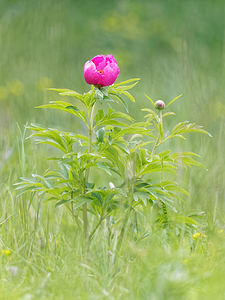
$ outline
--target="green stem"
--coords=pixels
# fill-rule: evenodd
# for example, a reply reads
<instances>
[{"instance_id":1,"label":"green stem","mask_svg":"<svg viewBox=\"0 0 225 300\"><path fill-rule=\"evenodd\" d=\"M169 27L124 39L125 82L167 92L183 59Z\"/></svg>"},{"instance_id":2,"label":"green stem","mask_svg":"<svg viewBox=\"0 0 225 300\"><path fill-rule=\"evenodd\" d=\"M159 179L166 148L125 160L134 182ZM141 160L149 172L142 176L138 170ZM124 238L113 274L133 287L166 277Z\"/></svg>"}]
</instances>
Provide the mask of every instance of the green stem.
<instances>
[{"instance_id":1,"label":"green stem","mask_svg":"<svg viewBox=\"0 0 225 300\"><path fill-rule=\"evenodd\" d=\"M71 202L71 209L70 207L66 205L67 209L69 210L77 225L80 230L81 228L78 216L76 215L75 214L73 210L73 205Z\"/></svg>"},{"instance_id":2,"label":"green stem","mask_svg":"<svg viewBox=\"0 0 225 300\"><path fill-rule=\"evenodd\" d=\"M103 220L104 220L106 216L102 216L94 229L90 234L89 237L89 242L90 242L96 231L101 224Z\"/></svg>"},{"instance_id":3,"label":"green stem","mask_svg":"<svg viewBox=\"0 0 225 300\"><path fill-rule=\"evenodd\" d=\"M88 223L87 208L87 204L86 202L83 206L83 228L85 240L85 245L86 245L88 238Z\"/></svg>"},{"instance_id":4,"label":"green stem","mask_svg":"<svg viewBox=\"0 0 225 300\"><path fill-rule=\"evenodd\" d=\"M151 156L153 156L155 151L159 144L159 135L158 137L155 144L154 145L152 149Z\"/></svg>"},{"instance_id":5,"label":"green stem","mask_svg":"<svg viewBox=\"0 0 225 300\"><path fill-rule=\"evenodd\" d=\"M124 220L121 231L119 237L117 245L117 252L118 254L121 248L125 233L127 224L132 210L132 206L131 205L128 209L126 214Z\"/></svg>"},{"instance_id":6,"label":"green stem","mask_svg":"<svg viewBox=\"0 0 225 300\"><path fill-rule=\"evenodd\" d=\"M152 149L151 156L153 156L156 149L161 143L162 138L161 140L160 135L160 128L159 130L159 134L157 139ZM163 124L162 111L160 111L159 120L159 127L160 125L162 132L163 130Z\"/></svg>"},{"instance_id":7,"label":"green stem","mask_svg":"<svg viewBox=\"0 0 225 300\"><path fill-rule=\"evenodd\" d=\"M88 111L88 118L89 122L88 131L88 153L91 153L92 149L92 137L93 127L94 117L95 103ZM87 209L87 204L86 202L83 206L83 228L85 240L85 246L87 250L88 248L88 234L89 236L88 229L88 216L87 212L88 208ZM86 191L86 187L85 185L88 180L90 172L90 171L89 167L86 171L85 175L84 190L84 194Z\"/></svg>"},{"instance_id":8,"label":"green stem","mask_svg":"<svg viewBox=\"0 0 225 300\"><path fill-rule=\"evenodd\" d=\"M128 204L129 206L126 213L121 230L118 241L116 250L118 254L120 250L124 239L125 234L128 221L131 213L133 209L132 207L134 199L133 197L135 180L136 176L136 152L135 154L133 164L132 176L128 184Z\"/></svg>"}]
</instances>

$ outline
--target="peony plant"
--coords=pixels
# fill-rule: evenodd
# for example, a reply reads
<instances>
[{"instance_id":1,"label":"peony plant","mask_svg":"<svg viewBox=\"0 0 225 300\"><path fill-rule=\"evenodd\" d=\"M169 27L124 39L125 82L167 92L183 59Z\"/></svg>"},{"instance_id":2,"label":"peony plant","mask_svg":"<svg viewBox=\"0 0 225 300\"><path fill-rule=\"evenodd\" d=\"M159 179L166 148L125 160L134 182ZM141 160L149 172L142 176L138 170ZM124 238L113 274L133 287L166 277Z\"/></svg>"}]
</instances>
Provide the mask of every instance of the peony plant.
<instances>
[{"instance_id":1,"label":"peony plant","mask_svg":"<svg viewBox=\"0 0 225 300\"><path fill-rule=\"evenodd\" d=\"M150 207L156 211L156 217L155 222L164 228L172 228L178 223L190 229L198 224L189 216L182 216L177 209L177 201L189 193L176 183L177 171L182 167L181 162L188 167L202 165L195 159L199 156L192 152L173 152L160 146L169 140L177 138L185 139L184 135L190 132L209 134L197 124L186 121L178 123L170 132L165 130L165 119L173 115L168 109L181 95L166 104L161 100L154 101L146 95L148 102L147 108L143 108L144 117L142 122L138 122L129 114L127 101L136 102L130 91L139 82L138 78L128 80L114 84L120 72L117 62L113 55L98 55L85 63L83 70L85 80L91 87L88 92L82 94L70 89L60 89L52 88L48 90L56 92L63 98L58 101L53 101L38 107L43 109L47 108L56 109L71 114L85 126L86 131L68 132L50 128L46 128L33 124L28 127L32 132L29 138L34 138L37 143L46 144L57 149L57 155L52 158L55 163L54 169L48 170L42 175L33 174L31 179L23 178L16 185L17 190L21 191L20 195L26 192L35 192L41 199L55 202L56 207L66 207L73 217L77 227L82 230L83 238L83 250L88 251L92 240L105 221L107 223L109 240L116 236L116 252L118 253L123 242L129 223L133 223L134 216L137 228L139 212L143 212ZM71 98L70 102L63 100L67 97ZM118 105L122 107L118 111Z\"/></svg>"}]
</instances>

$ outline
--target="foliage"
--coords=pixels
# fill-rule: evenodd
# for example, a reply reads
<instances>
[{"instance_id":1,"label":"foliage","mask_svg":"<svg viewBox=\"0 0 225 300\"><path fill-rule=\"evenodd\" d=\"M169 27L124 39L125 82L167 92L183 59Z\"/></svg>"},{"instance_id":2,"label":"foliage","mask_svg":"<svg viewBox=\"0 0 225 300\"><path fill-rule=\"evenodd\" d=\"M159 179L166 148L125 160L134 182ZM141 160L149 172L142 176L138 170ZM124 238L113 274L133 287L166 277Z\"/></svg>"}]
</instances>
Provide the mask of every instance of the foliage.
<instances>
[{"instance_id":1,"label":"foliage","mask_svg":"<svg viewBox=\"0 0 225 300\"><path fill-rule=\"evenodd\" d=\"M134 103L134 98L128 91L136 85L139 79L135 78L107 87L101 88L92 86L91 90L87 93L83 94L67 89L49 89L57 92L64 97L72 97L73 101L69 102L63 100L55 101L40 106L37 108L51 108L66 112L80 119L86 129L86 134L66 132L50 128L44 128L34 124L28 127L33 132L28 138L34 138L37 143L50 145L60 151L55 156L50 158L54 163L54 168L48 170L42 175L33 174L31 179L23 178L15 185L20 195L26 192L36 193L45 201L54 201L56 207L63 206L69 210L79 228L83 227L84 249L88 249L90 243L99 226L107 219L112 218L113 222L122 228L118 237L117 248L119 252L125 233L127 224L133 216L152 206L157 212L156 221L163 227L178 227L183 224L186 229L195 228L197 222L189 216L183 216L178 212L176 203L189 193L177 184L176 175L182 164L189 167L194 166L203 166L196 159L198 155L191 152L177 152L173 153L169 150L161 150L160 146L170 139L177 138L185 139L185 133L194 132L209 134L203 129L194 123L186 121L176 124L169 133L165 130L164 119L175 113L158 111L152 99L147 96L154 109L147 108L141 109L145 113L144 122L137 122L129 115L125 97ZM120 103L125 107L126 113L117 110L116 104ZM90 176L98 170L100 182ZM177 96L166 106L168 107L181 96ZM115 182L119 182L118 186Z\"/></svg>"}]
</instances>

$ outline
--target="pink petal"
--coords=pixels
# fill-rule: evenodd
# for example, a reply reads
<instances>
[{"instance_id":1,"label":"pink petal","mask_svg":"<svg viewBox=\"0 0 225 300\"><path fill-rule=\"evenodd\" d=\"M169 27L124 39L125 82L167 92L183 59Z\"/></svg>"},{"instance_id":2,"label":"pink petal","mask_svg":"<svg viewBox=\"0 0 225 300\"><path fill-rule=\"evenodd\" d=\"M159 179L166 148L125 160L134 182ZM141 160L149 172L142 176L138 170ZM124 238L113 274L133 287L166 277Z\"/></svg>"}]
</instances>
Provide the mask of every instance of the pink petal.
<instances>
[{"instance_id":1,"label":"pink petal","mask_svg":"<svg viewBox=\"0 0 225 300\"><path fill-rule=\"evenodd\" d=\"M99 70L103 70L103 69L106 65L107 64L106 60L106 56L104 55L99 55L95 57L90 61L93 61L98 71Z\"/></svg>"},{"instance_id":2,"label":"pink petal","mask_svg":"<svg viewBox=\"0 0 225 300\"><path fill-rule=\"evenodd\" d=\"M112 63L110 64L109 64L104 68L102 78L101 76L101 80L99 84L103 85L101 86L105 86L112 85L114 83L117 78L119 74L119 69L117 64L113 63Z\"/></svg>"},{"instance_id":3,"label":"pink petal","mask_svg":"<svg viewBox=\"0 0 225 300\"><path fill-rule=\"evenodd\" d=\"M111 61L109 62L113 62L117 64L117 61L116 60L112 54L108 54L110 55L107 55L107 59Z\"/></svg>"},{"instance_id":4,"label":"pink petal","mask_svg":"<svg viewBox=\"0 0 225 300\"><path fill-rule=\"evenodd\" d=\"M96 69L96 68L95 64L91 61L87 61L84 66L83 71L84 76L85 80L88 84L92 84L94 85L99 84L100 77L102 76Z\"/></svg>"}]
</instances>

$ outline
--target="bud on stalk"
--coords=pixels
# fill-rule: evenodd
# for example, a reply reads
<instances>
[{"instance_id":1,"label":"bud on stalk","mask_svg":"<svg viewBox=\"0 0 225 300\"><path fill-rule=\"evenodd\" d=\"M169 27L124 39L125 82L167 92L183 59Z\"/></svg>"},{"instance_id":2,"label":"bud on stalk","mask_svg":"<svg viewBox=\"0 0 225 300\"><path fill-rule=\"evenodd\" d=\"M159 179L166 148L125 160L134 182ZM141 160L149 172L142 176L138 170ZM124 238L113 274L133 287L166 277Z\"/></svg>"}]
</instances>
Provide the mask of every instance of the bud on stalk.
<instances>
[{"instance_id":1,"label":"bud on stalk","mask_svg":"<svg viewBox=\"0 0 225 300\"><path fill-rule=\"evenodd\" d=\"M159 110L163 110L165 108L165 104L164 101L160 100L157 100L155 103L155 107Z\"/></svg>"}]
</instances>

